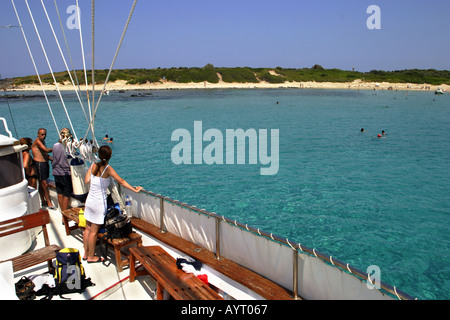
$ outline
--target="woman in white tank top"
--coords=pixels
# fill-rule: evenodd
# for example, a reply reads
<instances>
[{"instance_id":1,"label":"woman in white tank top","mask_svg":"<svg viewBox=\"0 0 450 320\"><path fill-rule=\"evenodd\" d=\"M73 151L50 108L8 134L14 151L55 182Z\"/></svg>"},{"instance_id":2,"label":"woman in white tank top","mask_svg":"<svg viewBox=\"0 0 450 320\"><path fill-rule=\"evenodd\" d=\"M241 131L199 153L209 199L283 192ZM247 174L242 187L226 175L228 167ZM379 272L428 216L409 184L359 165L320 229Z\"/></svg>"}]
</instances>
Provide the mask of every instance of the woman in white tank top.
<instances>
[{"instance_id":1,"label":"woman in white tank top","mask_svg":"<svg viewBox=\"0 0 450 320\"><path fill-rule=\"evenodd\" d=\"M106 191L109 186L111 177L115 179L120 185L135 192L142 190L142 187L133 187L116 173L116 172L108 163L111 157L112 151L109 146L101 146L98 152L99 157L102 161L92 164L85 176L85 183L90 184L89 193L85 203L84 215L86 219L86 227L83 235L84 255L83 259L90 263L99 262L103 259L95 255L95 248L98 232L101 226L103 225L107 207L107 193Z\"/></svg>"}]
</instances>

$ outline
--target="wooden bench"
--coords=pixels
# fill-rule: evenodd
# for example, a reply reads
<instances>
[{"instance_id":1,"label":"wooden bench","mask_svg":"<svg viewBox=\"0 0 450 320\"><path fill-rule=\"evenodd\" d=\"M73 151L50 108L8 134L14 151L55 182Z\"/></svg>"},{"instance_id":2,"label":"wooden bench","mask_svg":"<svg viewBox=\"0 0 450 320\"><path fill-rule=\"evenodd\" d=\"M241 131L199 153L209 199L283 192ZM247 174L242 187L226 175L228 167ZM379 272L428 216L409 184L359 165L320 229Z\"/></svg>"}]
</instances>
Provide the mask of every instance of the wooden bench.
<instances>
[{"instance_id":1,"label":"wooden bench","mask_svg":"<svg viewBox=\"0 0 450 320\"><path fill-rule=\"evenodd\" d=\"M114 248L114 250L116 261L116 267L119 272L123 271L123 267L127 266L129 263L128 254L123 252L122 249L125 247L135 244L139 247L142 246L142 237L139 233L131 232L127 237L116 239L108 239L108 244ZM84 209L84 207L78 207L74 208L70 208L66 210L62 211L64 226L65 224L66 234L69 236L71 231L82 227L78 226L79 221L79 217L78 217L80 209ZM99 233L97 237L100 239L103 237L104 233ZM69 226L69 221L75 222L75 226ZM125 259L122 259L122 255L124 255Z\"/></svg>"},{"instance_id":2,"label":"wooden bench","mask_svg":"<svg viewBox=\"0 0 450 320\"><path fill-rule=\"evenodd\" d=\"M177 267L176 260L159 246L148 246L144 247L136 247L130 248L130 282L134 282L136 277L141 275L148 274L157 281L157 300L163 300L163 289L166 289L169 294L176 300L222 300L222 297L218 295L215 291L192 273L187 273ZM140 262L144 269L141 271L136 270L135 264L136 260Z\"/></svg>"},{"instance_id":3,"label":"wooden bench","mask_svg":"<svg viewBox=\"0 0 450 320\"><path fill-rule=\"evenodd\" d=\"M28 252L21 255L4 261L12 261L13 265L13 273L47 261L49 271L53 274L54 269L52 261L56 256L56 252L62 249L57 245L50 245L46 224L50 223L50 216L48 210L40 210L39 212L0 222L0 237L4 237L13 234L38 227L42 227L45 247Z\"/></svg>"},{"instance_id":4,"label":"wooden bench","mask_svg":"<svg viewBox=\"0 0 450 320\"><path fill-rule=\"evenodd\" d=\"M72 231L80 228L82 227L78 226L79 221L79 217L78 217L80 209L84 209L84 207L76 207L74 208L70 208L66 210L62 211L62 215L63 221L65 227L66 235L70 235ZM75 224L71 226L69 225L69 221L73 221L76 223Z\"/></svg>"},{"instance_id":5,"label":"wooden bench","mask_svg":"<svg viewBox=\"0 0 450 320\"><path fill-rule=\"evenodd\" d=\"M133 227L168 245L177 249L186 255L196 259L248 288L259 295L268 300L293 300L293 294L279 285L268 279L230 260L225 258L216 259L214 253L203 248L177 236L168 232L162 233L159 228L150 223L138 218L131 218Z\"/></svg>"}]
</instances>

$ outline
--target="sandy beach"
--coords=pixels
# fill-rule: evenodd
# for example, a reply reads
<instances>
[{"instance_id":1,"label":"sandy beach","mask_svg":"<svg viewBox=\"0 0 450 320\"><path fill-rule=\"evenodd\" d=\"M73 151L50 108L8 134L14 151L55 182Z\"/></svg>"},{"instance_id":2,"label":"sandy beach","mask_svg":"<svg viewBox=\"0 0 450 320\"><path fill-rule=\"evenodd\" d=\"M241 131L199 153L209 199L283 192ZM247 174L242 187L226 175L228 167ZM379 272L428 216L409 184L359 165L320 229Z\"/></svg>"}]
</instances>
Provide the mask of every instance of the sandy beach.
<instances>
[{"instance_id":1,"label":"sandy beach","mask_svg":"<svg viewBox=\"0 0 450 320\"><path fill-rule=\"evenodd\" d=\"M106 91L136 90L160 90L193 89L251 89L256 88L260 89L271 88L292 88L319 89L339 89L362 90L409 90L434 91L439 87L443 89L448 93L450 89L450 85L409 84L407 83L389 83L383 82L379 83L371 82L364 82L360 80L356 80L352 82L339 83L327 82L289 82L273 84L262 81L258 83L228 83L221 81L217 83L202 82L198 83L178 83L166 81L162 81L157 83L135 84L127 84L126 81L121 80L107 83L106 87ZM42 86L34 84L32 85L22 85L9 89L9 91L42 91ZM73 85L67 81L64 85L58 84L59 90L74 90ZM57 89L55 85L46 84L43 88L47 91L53 91ZM102 90L104 86L103 83L95 86L95 90ZM80 91L86 91L86 86L82 85ZM92 90L92 86L88 86L88 90Z\"/></svg>"}]
</instances>

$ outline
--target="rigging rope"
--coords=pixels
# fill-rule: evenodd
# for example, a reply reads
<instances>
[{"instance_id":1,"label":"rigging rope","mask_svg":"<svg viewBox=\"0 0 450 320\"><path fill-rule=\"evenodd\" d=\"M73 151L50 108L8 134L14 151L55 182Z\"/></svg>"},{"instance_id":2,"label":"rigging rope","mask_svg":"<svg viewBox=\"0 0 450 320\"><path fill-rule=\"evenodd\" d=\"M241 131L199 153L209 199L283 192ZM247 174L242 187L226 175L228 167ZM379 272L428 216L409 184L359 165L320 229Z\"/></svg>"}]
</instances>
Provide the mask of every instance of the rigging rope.
<instances>
[{"instance_id":1,"label":"rigging rope","mask_svg":"<svg viewBox=\"0 0 450 320\"><path fill-rule=\"evenodd\" d=\"M92 159L95 159L95 155L92 154L93 148L88 141L85 148L82 144L77 142L75 144L70 137L66 139L65 144L66 149L73 158L77 158L76 148L78 147L83 157L91 162L92 162ZM71 64L75 79L78 87L74 89L77 92L77 97L81 98L80 103L84 114L88 124L91 123L87 116L84 106L82 97L78 95L81 91L79 82L72 58L62 22L57 5L56 0L54 0L55 7L58 17L65 42ZM93 145L98 147L98 144Z\"/></svg>"},{"instance_id":2,"label":"rigging rope","mask_svg":"<svg viewBox=\"0 0 450 320\"><path fill-rule=\"evenodd\" d=\"M95 103L95 81L94 77L95 73L95 0L91 0L91 39L92 61L92 105L96 104ZM98 149L98 143L95 137L95 125L93 125L92 128L92 133L94 144ZM95 123L95 118L94 121Z\"/></svg>"},{"instance_id":3,"label":"rigging rope","mask_svg":"<svg viewBox=\"0 0 450 320\"><path fill-rule=\"evenodd\" d=\"M86 134L83 139L79 140L74 129L54 73L31 10L27 0L25 0L26 5L37 36L50 71L64 110L75 138L75 140L69 139L65 139L65 143L70 154L76 158L80 154L82 158L89 159L93 159L92 151L93 147L98 147L98 143L95 137L94 123L95 121L95 115L98 109L102 96L106 91L106 87L129 25L138 0L134 0L133 4L123 31L101 93L95 105L95 63L94 55L95 49L95 0L92 0L92 110L89 94L87 73L81 24L81 18L78 0L76 2L77 9L78 25L86 86L86 91L89 110L89 120L86 114L82 99L79 94L80 86L74 66L64 29L56 2L54 1L56 10L63 34L72 67L76 80L76 86L56 35L52 24L43 1L41 3L61 55L78 99L88 124L88 128ZM43 84L27 39L24 31L15 5L14 0L11 0L17 18L34 67L56 129L59 136L59 130ZM90 130L92 132L93 140L95 141L94 145L89 143L86 138ZM79 148L79 154L75 151Z\"/></svg>"},{"instance_id":4,"label":"rigging rope","mask_svg":"<svg viewBox=\"0 0 450 320\"><path fill-rule=\"evenodd\" d=\"M69 76L75 92L79 102L81 105L82 111L83 111L87 122L89 122L82 102L76 87L70 71L63 53L56 35L52 24L47 12L45 5L44 6L43 0L40 1L42 5L51 29L55 40L60 52L63 61Z\"/></svg>"},{"instance_id":5,"label":"rigging rope","mask_svg":"<svg viewBox=\"0 0 450 320\"><path fill-rule=\"evenodd\" d=\"M11 108L9 103L8 98L6 91L6 85L3 86L4 97L7 103L9 111L14 128L16 135L17 138L18 136L18 135L16 127L14 120L14 118L12 114ZM3 79L0 73L0 83Z\"/></svg>"},{"instance_id":6,"label":"rigging rope","mask_svg":"<svg viewBox=\"0 0 450 320\"><path fill-rule=\"evenodd\" d=\"M89 142L85 141L73 141L71 137L67 137L63 140L63 144L65 147L67 152L74 158L79 158L81 154L82 158L91 162L95 161L95 155L93 155L93 150L92 146ZM57 5L56 0L54 0L55 7L62 32L68 53L77 86L76 89L72 78L71 76L71 80L78 98L80 102L82 110L89 125L89 121L85 110L82 96L80 96L81 90L79 82L76 71L74 65L67 39ZM78 154L76 148L78 148L80 152ZM67 64L65 69L68 69ZM69 69L67 70L69 74L70 75ZM77 8L78 11L78 5Z\"/></svg>"},{"instance_id":7,"label":"rigging rope","mask_svg":"<svg viewBox=\"0 0 450 320\"><path fill-rule=\"evenodd\" d=\"M81 52L83 64L83 67L85 79L86 92L88 104L89 119L88 128L88 133L90 129L92 132L91 125L93 119L93 116L91 108L90 98L89 97L88 82L86 66L85 55L84 50L84 46L82 34L81 21L81 17L79 8L79 4L78 0L76 2L77 12L78 24L80 39ZM87 136L87 132L84 138L85 140Z\"/></svg>"},{"instance_id":8,"label":"rigging rope","mask_svg":"<svg viewBox=\"0 0 450 320\"><path fill-rule=\"evenodd\" d=\"M137 0L134 0L133 4L131 9L125 26L120 40L117 48L112 62L109 71L105 80L103 88L100 94L100 96L94 109L93 116L95 119L95 115L104 92L105 92L108 81L114 65L118 55L121 46L127 30L137 2ZM91 120L91 123L93 123L93 120ZM86 132L85 139L87 135L87 133Z\"/></svg>"},{"instance_id":9,"label":"rigging rope","mask_svg":"<svg viewBox=\"0 0 450 320\"><path fill-rule=\"evenodd\" d=\"M32 21L42 49L53 78L56 87L61 101L67 117L73 133L74 133L76 140L78 140L76 133L74 129L66 108L65 104L60 91L50 63L45 49L42 42L40 35L38 30L32 13L28 3L28 0L25 0L30 16ZM59 136L59 131L58 134Z\"/></svg>"},{"instance_id":10,"label":"rigging rope","mask_svg":"<svg viewBox=\"0 0 450 320\"><path fill-rule=\"evenodd\" d=\"M81 91L78 78L77 75L74 65L70 50L68 44L67 39L59 12L56 0L54 0L55 7L59 22L60 22L61 29L64 39L67 51L68 51L69 59L71 63L72 68L77 85L78 91L81 92Z\"/></svg>"},{"instance_id":11,"label":"rigging rope","mask_svg":"<svg viewBox=\"0 0 450 320\"><path fill-rule=\"evenodd\" d=\"M27 38L23 29L23 27L21 27L22 34L28 50L30 56L37 76L42 89L46 101L51 115L58 135L59 135L59 130L53 113L47 96L40 76L34 59L33 55L29 46ZM11 0L14 10L20 27L21 26L22 26L17 10L15 5L14 0Z\"/></svg>"}]
</instances>

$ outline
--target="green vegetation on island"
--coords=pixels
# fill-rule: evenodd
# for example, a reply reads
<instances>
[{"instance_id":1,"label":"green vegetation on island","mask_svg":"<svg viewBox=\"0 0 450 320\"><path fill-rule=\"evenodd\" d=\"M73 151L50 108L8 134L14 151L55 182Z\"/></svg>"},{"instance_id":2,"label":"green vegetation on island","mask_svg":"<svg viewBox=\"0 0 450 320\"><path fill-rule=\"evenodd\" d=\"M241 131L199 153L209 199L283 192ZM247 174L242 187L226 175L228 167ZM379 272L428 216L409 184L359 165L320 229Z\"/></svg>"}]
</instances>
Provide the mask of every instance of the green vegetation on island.
<instances>
[{"instance_id":1,"label":"green vegetation on island","mask_svg":"<svg viewBox=\"0 0 450 320\"><path fill-rule=\"evenodd\" d=\"M217 83L221 81L228 83L257 83L263 81L270 83L299 82L313 81L318 82L352 82L359 79L368 82L382 82L395 83L428 84L433 85L450 84L450 71L430 69L425 70L415 69L390 71L374 70L367 72L349 71L337 69L326 69L317 64L310 68L261 68L239 67L232 68L216 67L210 63L201 68L197 67L158 68L154 69L121 69L113 70L108 81L113 82L119 80L125 81L129 84L136 84L155 83L165 81L170 81L178 83L202 82ZM36 75L10 79L10 84L14 85L31 84L40 84ZM103 85L109 70L95 70L95 82ZM54 74L57 82L64 83L71 80L67 72L59 72ZM54 79L51 74L40 75L43 83L52 84ZM77 70L76 75L80 84L85 83L83 70ZM91 72L87 71L88 83L91 83Z\"/></svg>"}]
</instances>

